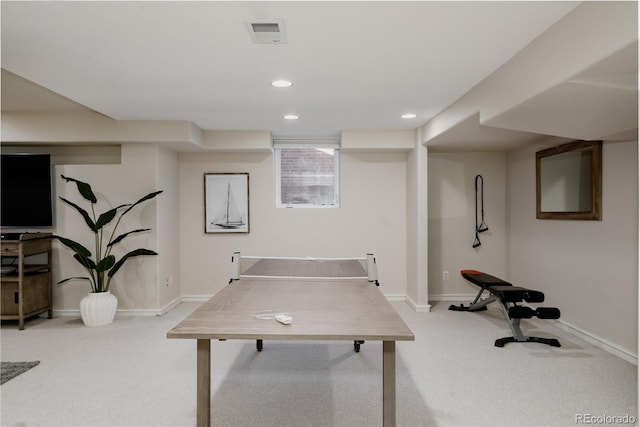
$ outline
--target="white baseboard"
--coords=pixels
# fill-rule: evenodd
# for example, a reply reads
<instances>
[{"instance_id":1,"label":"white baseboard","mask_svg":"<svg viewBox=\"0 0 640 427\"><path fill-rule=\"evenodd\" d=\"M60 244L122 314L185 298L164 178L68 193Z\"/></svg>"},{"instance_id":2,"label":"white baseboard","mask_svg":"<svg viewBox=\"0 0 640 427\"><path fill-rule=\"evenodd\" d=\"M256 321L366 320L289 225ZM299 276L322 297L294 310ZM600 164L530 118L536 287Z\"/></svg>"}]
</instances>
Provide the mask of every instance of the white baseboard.
<instances>
[{"instance_id":1,"label":"white baseboard","mask_svg":"<svg viewBox=\"0 0 640 427\"><path fill-rule=\"evenodd\" d=\"M436 301L440 302L441 301L462 302L469 303L473 301L477 294L439 294L437 295L429 295L429 299L432 301Z\"/></svg>"},{"instance_id":2,"label":"white baseboard","mask_svg":"<svg viewBox=\"0 0 640 427\"><path fill-rule=\"evenodd\" d=\"M638 367L638 355L634 354L603 338L568 323L562 319L552 322L553 325L598 347Z\"/></svg>"},{"instance_id":3,"label":"white baseboard","mask_svg":"<svg viewBox=\"0 0 640 427\"><path fill-rule=\"evenodd\" d=\"M53 312L53 316L56 317L75 317L79 318L81 317L79 309L66 309L58 310L54 309Z\"/></svg>"},{"instance_id":4,"label":"white baseboard","mask_svg":"<svg viewBox=\"0 0 640 427\"><path fill-rule=\"evenodd\" d=\"M173 309L182 302L182 298L178 297L166 305L164 306L166 307L161 308L158 314L155 315L160 316L161 316L165 314Z\"/></svg>"},{"instance_id":5,"label":"white baseboard","mask_svg":"<svg viewBox=\"0 0 640 427\"><path fill-rule=\"evenodd\" d=\"M432 307L430 304L418 304L412 299L408 296L407 295L405 300L407 303L414 311L419 312L430 312Z\"/></svg>"},{"instance_id":6,"label":"white baseboard","mask_svg":"<svg viewBox=\"0 0 640 427\"><path fill-rule=\"evenodd\" d=\"M212 296L213 298L213 294L209 294L211 295L184 295L181 297L181 301L184 302L204 302L208 301Z\"/></svg>"},{"instance_id":7,"label":"white baseboard","mask_svg":"<svg viewBox=\"0 0 640 427\"><path fill-rule=\"evenodd\" d=\"M182 298L177 298L160 309L117 309L116 316L120 315L129 316L162 316L182 302ZM80 309L69 309L55 310L54 308L53 313L55 317L70 317L81 318Z\"/></svg>"}]
</instances>

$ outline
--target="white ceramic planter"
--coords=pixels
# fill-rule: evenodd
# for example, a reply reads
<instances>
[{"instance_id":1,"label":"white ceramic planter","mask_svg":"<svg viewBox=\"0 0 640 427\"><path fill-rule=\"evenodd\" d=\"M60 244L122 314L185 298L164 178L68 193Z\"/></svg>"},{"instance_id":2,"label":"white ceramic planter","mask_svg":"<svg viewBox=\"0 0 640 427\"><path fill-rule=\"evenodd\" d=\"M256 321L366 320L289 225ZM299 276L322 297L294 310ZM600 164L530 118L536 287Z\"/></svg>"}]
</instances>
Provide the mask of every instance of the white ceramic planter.
<instances>
[{"instance_id":1,"label":"white ceramic planter","mask_svg":"<svg viewBox=\"0 0 640 427\"><path fill-rule=\"evenodd\" d=\"M81 300L80 305L80 311L83 323L87 326L101 326L111 324L115 318L118 302L117 298L109 292L101 292L99 293L90 293Z\"/></svg>"}]
</instances>

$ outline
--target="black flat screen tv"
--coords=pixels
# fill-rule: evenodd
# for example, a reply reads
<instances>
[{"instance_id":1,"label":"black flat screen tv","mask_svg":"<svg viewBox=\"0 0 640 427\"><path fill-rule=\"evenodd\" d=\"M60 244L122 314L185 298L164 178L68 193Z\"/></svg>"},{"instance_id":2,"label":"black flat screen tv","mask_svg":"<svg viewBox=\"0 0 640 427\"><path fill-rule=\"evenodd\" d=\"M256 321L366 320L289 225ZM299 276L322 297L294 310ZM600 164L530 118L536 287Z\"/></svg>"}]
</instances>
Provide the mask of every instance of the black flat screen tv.
<instances>
[{"instance_id":1,"label":"black flat screen tv","mask_svg":"<svg viewBox=\"0 0 640 427\"><path fill-rule=\"evenodd\" d=\"M1 179L0 183L1 199L0 225L4 228L53 228L53 209L51 160L49 154L1 154Z\"/></svg>"}]
</instances>

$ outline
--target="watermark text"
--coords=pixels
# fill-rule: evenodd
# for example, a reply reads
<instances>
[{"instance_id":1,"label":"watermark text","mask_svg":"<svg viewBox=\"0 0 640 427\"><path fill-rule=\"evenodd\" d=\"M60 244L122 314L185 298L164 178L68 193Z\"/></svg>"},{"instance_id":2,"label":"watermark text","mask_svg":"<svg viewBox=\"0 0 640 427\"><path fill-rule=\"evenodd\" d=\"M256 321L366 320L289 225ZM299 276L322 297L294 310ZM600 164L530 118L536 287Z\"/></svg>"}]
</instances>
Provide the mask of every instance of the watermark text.
<instances>
[{"instance_id":1,"label":"watermark text","mask_svg":"<svg viewBox=\"0 0 640 427\"><path fill-rule=\"evenodd\" d=\"M637 420L636 416L625 414L627 415L613 415L599 414L599 415L583 413L584 414L575 414L575 424L598 425L613 425L632 424L636 424Z\"/></svg>"}]
</instances>

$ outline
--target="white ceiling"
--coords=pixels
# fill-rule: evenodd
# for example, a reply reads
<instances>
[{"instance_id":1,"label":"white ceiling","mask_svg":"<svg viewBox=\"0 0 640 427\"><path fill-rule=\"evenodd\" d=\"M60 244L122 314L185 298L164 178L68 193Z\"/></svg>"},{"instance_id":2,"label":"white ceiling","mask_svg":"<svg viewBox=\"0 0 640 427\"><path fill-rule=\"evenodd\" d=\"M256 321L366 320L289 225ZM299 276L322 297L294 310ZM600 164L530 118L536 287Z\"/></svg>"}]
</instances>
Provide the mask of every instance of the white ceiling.
<instances>
[{"instance_id":1,"label":"white ceiling","mask_svg":"<svg viewBox=\"0 0 640 427\"><path fill-rule=\"evenodd\" d=\"M2 112L79 109L77 103L117 120L181 120L193 122L203 130L232 129L258 129L271 131L274 136L336 136L344 129L411 129L419 127L478 84L559 19L575 8L580 2L364 2L241 2L1 2L1 67L11 73L2 73ZM284 44L253 44L244 22L251 19L284 19L288 42ZM283 78L294 81L293 88L273 89L268 82ZM290 123L281 118L286 112L300 115L300 119ZM417 118L408 121L399 117L405 112L416 112Z\"/></svg>"}]
</instances>

